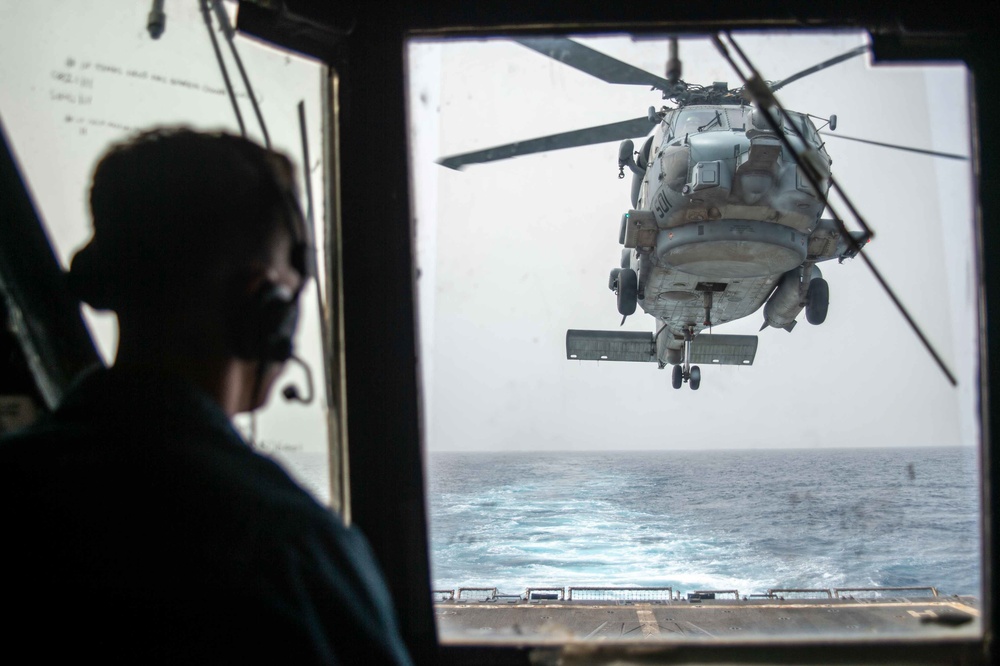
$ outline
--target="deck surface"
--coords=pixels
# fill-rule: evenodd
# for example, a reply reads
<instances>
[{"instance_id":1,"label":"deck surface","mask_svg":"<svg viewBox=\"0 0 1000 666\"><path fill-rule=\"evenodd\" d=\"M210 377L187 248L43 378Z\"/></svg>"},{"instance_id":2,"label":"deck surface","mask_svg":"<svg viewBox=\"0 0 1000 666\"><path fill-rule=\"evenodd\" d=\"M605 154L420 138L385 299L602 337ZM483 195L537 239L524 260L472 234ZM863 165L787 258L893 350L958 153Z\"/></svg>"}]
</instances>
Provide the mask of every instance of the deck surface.
<instances>
[{"instance_id":1,"label":"deck surface","mask_svg":"<svg viewBox=\"0 0 1000 666\"><path fill-rule=\"evenodd\" d=\"M927 597L913 598L813 599L770 600L764 599L741 599L637 601L579 601L545 600L439 601L434 606L440 634L446 640L513 638L524 640L645 640L668 641L789 637L801 638L886 637L912 638L971 637L981 633L979 603L972 597Z\"/></svg>"}]
</instances>

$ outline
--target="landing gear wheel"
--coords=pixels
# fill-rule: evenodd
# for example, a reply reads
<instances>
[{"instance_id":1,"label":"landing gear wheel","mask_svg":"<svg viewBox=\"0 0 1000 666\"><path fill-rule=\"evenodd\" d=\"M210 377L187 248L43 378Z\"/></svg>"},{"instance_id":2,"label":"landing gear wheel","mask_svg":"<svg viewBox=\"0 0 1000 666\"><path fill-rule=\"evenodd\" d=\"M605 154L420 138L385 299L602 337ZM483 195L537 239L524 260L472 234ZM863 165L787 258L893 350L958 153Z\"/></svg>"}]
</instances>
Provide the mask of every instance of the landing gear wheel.
<instances>
[{"instance_id":1,"label":"landing gear wheel","mask_svg":"<svg viewBox=\"0 0 1000 666\"><path fill-rule=\"evenodd\" d=\"M815 278L810 281L806 298L806 316L807 320L810 324L817 325L822 324L825 320L828 312L829 296L829 287L827 282L822 278Z\"/></svg>"},{"instance_id":2,"label":"landing gear wheel","mask_svg":"<svg viewBox=\"0 0 1000 666\"><path fill-rule=\"evenodd\" d=\"M638 286L637 275L634 269L620 269L618 277L617 306L619 314L626 316L633 314L636 309L638 294Z\"/></svg>"},{"instance_id":3,"label":"landing gear wheel","mask_svg":"<svg viewBox=\"0 0 1000 666\"><path fill-rule=\"evenodd\" d=\"M690 370L689 385L692 390L696 390L699 388L701 376L700 375L700 366L692 366Z\"/></svg>"},{"instance_id":4,"label":"landing gear wheel","mask_svg":"<svg viewBox=\"0 0 1000 666\"><path fill-rule=\"evenodd\" d=\"M615 268L610 271L608 287L612 291L616 291L619 277L620 270L619 268Z\"/></svg>"},{"instance_id":5,"label":"landing gear wheel","mask_svg":"<svg viewBox=\"0 0 1000 666\"><path fill-rule=\"evenodd\" d=\"M672 385L674 389L678 389L681 387L683 379L683 373L682 369L680 365L674 365L672 371Z\"/></svg>"},{"instance_id":6,"label":"landing gear wheel","mask_svg":"<svg viewBox=\"0 0 1000 666\"><path fill-rule=\"evenodd\" d=\"M631 268L631 261L632 249L623 249L621 253L620 264L621 268Z\"/></svg>"}]
</instances>

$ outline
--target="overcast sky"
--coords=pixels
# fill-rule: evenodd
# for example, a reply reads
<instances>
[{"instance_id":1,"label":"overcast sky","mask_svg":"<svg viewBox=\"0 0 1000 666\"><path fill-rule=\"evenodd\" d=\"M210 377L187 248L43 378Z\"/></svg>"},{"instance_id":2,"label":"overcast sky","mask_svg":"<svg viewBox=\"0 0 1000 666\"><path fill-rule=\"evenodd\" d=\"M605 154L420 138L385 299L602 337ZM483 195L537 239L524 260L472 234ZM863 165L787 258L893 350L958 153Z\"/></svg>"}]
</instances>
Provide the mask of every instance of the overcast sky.
<instances>
[{"instance_id":1,"label":"overcast sky","mask_svg":"<svg viewBox=\"0 0 1000 666\"><path fill-rule=\"evenodd\" d=\"M620 319L606 277L619 260L618 224L629 203L629 179L617 179L617 143L561 151L450 171L434 163L440 156L635 117L663 101L645 87L611 86L506 40L412 44L409 55L412 154L419 269L421 355L428 450L491 450L879 446L971 444L976 440L974 283L971 270L969 165L829 139L834 173L878 234L868 251L958 377L959 389L951 388L860 260L821 265L832 291L827 323L763 331L754 367L706 367L700 391L671 389L669 373L653 365L566 361L566 328L617 329ZM237 127L224 95L127 77L128 69L171 75L219 90L223 84L195 5L170 4L167 33L156 43L145 34L145 4L63 0L58 12L11 0L0 0L0 114L22 159L60 259L65 262L90 233L84 197L92 164L107 143L126 134L105 125L81 133L80 118L122 122L135 127L180 120L200 127ZM964 70L958 67L874 67L860 57L789 86L779 96L788 107L824 117L836 112L842 134L969 153ZM299 159L295 106L302 97L308 101L315 158L319 156L318 66L240 40L275 143ZM786 38L737 36L766 78L778 79L862 43L863 35ZM322 409L279 403L261 419L262 438L315 451L325 446ZM596 49L653 72L663 73L667 42L618 38L581 40ZM705 39L681 41L684 80L703 83L737 78ZM92 88L60 80L71 61L112 64L123 70L92 76ZM301 348L320 366L315 308L306 309ZM760 313L715 329L721 333L757 333ZM95 328L104 354L114 353L113 331L106 318ZM638 312L625 323L626 330L652 331L653 319ZM257 133L249 106L243 105L251 134ZM372 145L390 157L400 156L395 147ZM89 96L71 103L59 93Z\"/></svg>"},{"instance_id":2,"label":"overcast sky","mask_svg":"<svg viewBox=\"0 0 1000 666\"><path fill-rule=\"evenodd\" d=\"M647 88L609 85L506 40L416 43L409 48L411 123L420 278L420 310L428 450L539 450L971 445L976 441L974 281L972 277L970 164L828 139L834 174L878 235L866 250L959 379L959 389L952 388L860 260L820 265L831 287L829 319L817 328L802 320L793 332L763 330L754 366L703 368L701 390L672 389L669 372L650 364L567 361L564 353L567 328L617 329L620 321L606 277L619 260L618 225L629 205L629 179L617 179L617 143L539 154L453 171L433 164L441 156L639 116L663 101ZM875 67L863 56L788 86L778 96L788 108L821 116L838 115L838 133L969 155L965 73L963 67ZM765 78L775 81L867 41L862 34L792 36L736 36ZM579 41L631 64L663 75L667 42L617 37ZM707 40L683 39L680 53L685 81L701 83L738 80ZM763 316L759 314L716 328L719 333L756 333ZM653 331L653 319L639 311L624 324L626 330Z\"/></svg>"}]
</instances>

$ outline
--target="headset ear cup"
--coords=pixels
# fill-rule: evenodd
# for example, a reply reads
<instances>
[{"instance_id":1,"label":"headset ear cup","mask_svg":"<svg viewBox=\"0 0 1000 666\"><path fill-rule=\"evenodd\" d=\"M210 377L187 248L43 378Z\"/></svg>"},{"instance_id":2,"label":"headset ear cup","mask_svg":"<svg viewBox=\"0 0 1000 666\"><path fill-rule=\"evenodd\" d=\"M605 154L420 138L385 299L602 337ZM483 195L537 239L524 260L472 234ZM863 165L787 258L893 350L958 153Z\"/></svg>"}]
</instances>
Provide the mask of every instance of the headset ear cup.
<instances>
[{"instance_id":1,"label":"headset ear cup","mask_svg":"<svg viewBox=\"0 0 1000 666\"><path fill-rule=\"evenodd\" d=\"M232 321L230 325L233 353L238 357L245 360L284 362L293 354L293 342L298 316L297 296L287 288L272 282L266 282L233 312Z\"/></svg>"},{"instance_id":2,"label":"headset ear cup","mask_svg":"<svg viewBox=\"0 0 1000 666\"><path fill-rule=\"evenodd\" d=\"M256 358L255 352L256 324L255 326L256 316L253 310L256 299L252 296L233 300L228 313L228 328L231 352L235 356L244 360L252 360Z\"/></svg>"},{"instance_id":3,"label":"headset ear cup","mask_svg":"<svg viewBox=\"0 0 1000 666\"><path fill-rule=\"evenodd\" d=\"M274 285L273 289L269 290L264 306L263 321L261 329L263 353L260 358L277 362L285 362L292 356L294 345L293 341L298 321L298 312L297 295L285 288Z\"/></svg>"}]
</instances>

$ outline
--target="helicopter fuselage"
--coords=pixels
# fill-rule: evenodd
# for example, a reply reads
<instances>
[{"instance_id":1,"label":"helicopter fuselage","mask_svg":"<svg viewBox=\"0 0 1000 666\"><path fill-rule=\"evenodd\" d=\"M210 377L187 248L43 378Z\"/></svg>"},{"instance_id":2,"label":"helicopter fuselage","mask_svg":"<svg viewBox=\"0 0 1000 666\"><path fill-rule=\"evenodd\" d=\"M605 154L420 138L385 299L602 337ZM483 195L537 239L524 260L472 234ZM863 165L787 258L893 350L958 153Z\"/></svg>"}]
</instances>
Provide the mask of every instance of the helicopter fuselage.
<instances>
[{"instance_id":1,"label":"helicopter fuselage","mask_svg":"<svg viewBox=\"0 0 1000 666\"><path fill-rule=\"evenodd\" d=\"M657 320L656 355L660 365L681 363L684 342L711 326L746 317L765 306L765 324L790 330L805 305L810 280L822 277L815 263L848 255L849 251L833 220L822 220L831 161L812 122L803 114L789 113L806 143L790 128L779 126L795 150L810 154L824 190L819 195L759 110L749 105L691 105L659 112L660 124L631 160L632 141L622 143L619 165L632 170L632 209L623 217L619 240L625 246L620 271L635 271L635 303ZM617 289L614 272L610 286Z\"/></svg>"}]
</instances>

